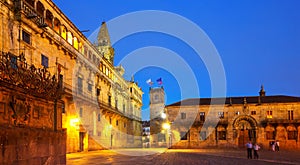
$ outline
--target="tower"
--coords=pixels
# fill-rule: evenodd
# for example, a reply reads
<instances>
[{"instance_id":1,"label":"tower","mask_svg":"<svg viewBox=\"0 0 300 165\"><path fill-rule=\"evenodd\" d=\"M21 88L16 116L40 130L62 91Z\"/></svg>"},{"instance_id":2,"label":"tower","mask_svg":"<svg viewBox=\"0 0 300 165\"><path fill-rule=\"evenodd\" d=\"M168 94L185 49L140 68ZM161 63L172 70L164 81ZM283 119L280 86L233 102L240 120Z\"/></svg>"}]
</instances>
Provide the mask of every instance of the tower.
<instances>
[{"instance_id":1,"label":"tower","mask_svg":"<svg viewBox=\"0 0 300 165\"><path fill-rule=\"evenodd\" d=\"M163 134L163 131L162 126L165 120L162 115L164 113L165 101L165 97L164 88L162 87L159 87L155 88L150 88L150 141L151 147L165 147L166 145L166 137L164 132Z\"/></svg>"},{"instance_id":2,"label":"tower","mask_svg":"<svg viewBox=\"0 0 300 165\"><path fill-rule=\"evenodd\" d=\"M98 33L97 39L98 43L96 46L101 54L102 54L105 59L107 59L113 66L114 56L114 50L111 45L110 38L108 31L108 30L107 26L105 22L102 22L101 28L100 29Z\"/></svg>"},{"instance_id":3,"label":"tower","mask_svg":"<svg viewBox=\"0 0 300 165\"><path fill-rule=\"evenodd\" d=\"M150 88L150 120L155 120L153 119L161 118L161 114L164 112L165 102L165 97L164 88L162 87L159 87L155 88Z\"/></svg>"}]
</instances>

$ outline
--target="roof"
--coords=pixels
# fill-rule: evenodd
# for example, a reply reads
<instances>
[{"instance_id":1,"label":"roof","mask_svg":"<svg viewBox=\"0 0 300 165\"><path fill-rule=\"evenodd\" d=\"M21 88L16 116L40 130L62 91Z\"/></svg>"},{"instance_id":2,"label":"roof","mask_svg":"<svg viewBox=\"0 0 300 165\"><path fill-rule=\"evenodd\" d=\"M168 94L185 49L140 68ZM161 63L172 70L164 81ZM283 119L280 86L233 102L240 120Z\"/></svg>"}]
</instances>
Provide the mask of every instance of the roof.
<instances>
[{"instance_id":1,"label":"roof","mask_svg":"<svg viewBox=\"0 0 300 165\"><path fill-rule=\"evenodd\" d=\"M245 103L254 104L258 104L259 102L259 97L260 99L260 103L285 103L296 102L300 102L300 97L289 96L281 95L276 95L272 96L261 96L263 97L255 96L235 97L217 98L197 98L187 99L177 102L168 105L165 107L174 106L182 106L187 105L185 106L194 105L210 105L212 99L214 100L214 103L212 103L216 105L220 104L223 104L225 98L225 104L233 105L234 104L243 104L245 100L247 102Z\"/></svg>"}]
</instances>

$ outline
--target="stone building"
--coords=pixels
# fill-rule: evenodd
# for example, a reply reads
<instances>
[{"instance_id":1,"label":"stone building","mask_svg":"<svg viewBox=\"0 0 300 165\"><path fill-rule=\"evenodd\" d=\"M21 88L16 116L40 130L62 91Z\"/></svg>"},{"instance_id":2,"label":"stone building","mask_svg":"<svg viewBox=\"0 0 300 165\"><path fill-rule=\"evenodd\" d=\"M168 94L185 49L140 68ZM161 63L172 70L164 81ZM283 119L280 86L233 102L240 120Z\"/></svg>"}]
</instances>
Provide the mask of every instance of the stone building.
<instances>
[{"instance_id":1,"label":"stone building","mask_svg":"<svg viewBox=\"0 0 300 165\"><path fill-rule=\"evenodd\" d=\"M114 51L109 41L108 31L104 22L98 34L98 43L92 44L82 33L62 12L51 0L0 0L1 9L0 14L1 21L0 28L0 46L1 52L13 54L19 59L22 55L29 66L33 65L38 68L42 68L58 79L62 90L61 103L59 107L62 111L62 128L66 128L67 138L67 152L73 152L114 147L132 147L141 145L141 114L140 109L142 105L142 91L134 81L127 81L122 77L125 69L120 66L114 67L113 63Z\"/></svg>"},{"instance_id":2,"label":"stone building","mask_svg":"<svg viewBox=\"0 0 300 165\"><path fill-rule=\"evenodd\" d=\"M166 147L166 133L164 132L163 125L166 121L165 110L165 97L164 88L162 87L158 87L152 88L151 86L150 91L150 143L151 147Z\"/></svg>"},{"instance_id":3,"label":"stone building","mask_svg":"<svg viewBox=\"0 0 300 165\"><path fill-rule=\"evenodd\" d=\"M287 96L281 95L267 96L262 86L258 96L233 97L219 98L211 98L189 99L184 100L165 106L168 121L171 125L168 131L170 133L165 133L165 138L167 143L174 148L194 148L217 147L244 147L248 141L260 144L263 148L268 149L271 141L279 141L281 148L290 149L300 149L299 139L300 125L300 97Z\"/></svg>"}]
</instances>

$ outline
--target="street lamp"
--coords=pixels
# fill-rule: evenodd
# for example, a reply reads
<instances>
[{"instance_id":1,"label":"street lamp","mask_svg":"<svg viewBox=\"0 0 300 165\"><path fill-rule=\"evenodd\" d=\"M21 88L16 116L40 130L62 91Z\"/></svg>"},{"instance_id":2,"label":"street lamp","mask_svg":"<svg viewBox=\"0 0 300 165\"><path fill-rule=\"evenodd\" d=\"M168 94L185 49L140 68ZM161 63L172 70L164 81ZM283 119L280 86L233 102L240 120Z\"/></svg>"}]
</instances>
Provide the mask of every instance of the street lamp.
<instances>
[{"instance_id":1,"label":"street lamp","mask_svg":"<svg viewBox=\"0 0 300 165\"><path fill-rule=\"evenodd\" d=\"M167 116L166 113L163 112L161 115L162 120L163 119L166 119Z\"/></svg>"},{"instance_id":2,"label":"street lamp","mask_svg":"<svg viewBox=\"0 0 300 165\"><path fill-rule=\"evenodd\" d=\"M162 127L164 128L162 129L169 130L170 128L170 124L168 123L163 123Z\"/></svg>"}]
</instances>

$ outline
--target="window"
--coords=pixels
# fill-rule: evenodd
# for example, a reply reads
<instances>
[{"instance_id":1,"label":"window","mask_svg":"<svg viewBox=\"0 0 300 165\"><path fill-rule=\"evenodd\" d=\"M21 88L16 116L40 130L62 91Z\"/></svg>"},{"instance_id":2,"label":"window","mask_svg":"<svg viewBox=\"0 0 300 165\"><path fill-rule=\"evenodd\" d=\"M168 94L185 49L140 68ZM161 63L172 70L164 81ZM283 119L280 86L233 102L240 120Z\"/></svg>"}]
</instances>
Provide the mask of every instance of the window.
<instances>
[{"instance_id":1,"label":"window","mask_svg":"<svg viewBox=\"0 0 300 165\"><path fill-rule=\"evenodd\" d=\"M200 121L205 121L205 112L201 112L199 113L200 115Z\"/></svg>"},{"instance_id":2,"label":"window","mask_svg":"<svg viewBox=\"0 0 300 165\"><path fill-rule=\"evenodd\" d=\"M218 131L218 140L226 140L226 131Z\"/></svg>"},{"instance_id":3,"label":"window","mask_svg":"<svg viewBox=\"0 0 300 165\"><path fill-rule=\"evenodd\" d=\"M77 83L78 89L78 93L82 93L83 89L82 91L83 87L82 80L83 82L82 78L78 77L78 82Z\"/></svg>"},{"instance_id":4,"label":"window","mask_svg":"<svg viewBox=\"0 0 300 165\"><path fill-rule=\"evenodd\" d=\"M112 123L112 119L110 117L109 119L109 123L111 124Z\"/></svg>"},{"instance_id":5,"label":"window","mask_svg":"<svg viewBox=\"0 0 300 165\"><path fill-rule=\"evenodd\" d=\"M181 119L186 119L186 113L181 113Z\"/></svg>"},{"instance_id":6,"label":"window","mask_svg":"<svg viewBox=\"0 0 300 165\"><path fill-rule=\"evenodd\" d=\"M118 126L118 120L116 120L116 126Z\"/></svg>"},{"instance_id":7,"label":"window","mask_svg":"<svg viewBox=\"0 0 300 165\"><path fill-rule=\"evenodd\" d=\"M188 132L180 132L181 141L182 140L187 140L187 136Z\"/></svg>"},{"instance_id":8,"label":"window","mask_svg":"<svg viewBox=\"0 0 300 165\"><path fill-rule=\"evenodd\" d=\"M267 111L267 118L272 118L272 111Z\"/></svg>"},{"instance_id":9,"label":"window","mask_svg":"<svg viewBox=\"0 0 300 165\"><path fill-rule=\"evenodd\" d=\"M100 96L100 90L101 89L97 88L96 93L97 96Z\"/></svg>"},{"instance_id":10,"label":"window","mask_svg":"<svg viewBox=\"0 0 300 165\"><path fill-rule=\"evenodd\" d=\"M275 138L275 132L273 131L267 131L266 134L266 139L269 140L274 140Z\"/></svg>"},{"instance_id":11,"label":"window","mask_svg":"<svg viewBox=\"0 0 300 165\"><path fill-rule=\"evenodd\" d=\"M125 112L126 107L124 103L123 105L123 113L125 113Z\"/></svg>"},{"instance_id":12,"label":"window","mask_svg":"<svg viewBox=\"0 0 300 165\"><path fill-rule=\"evenodd\" d=\"M13 69L17 69L17 56L14 55L10 55L10 64Z\"/></svg>"},{"instance_id":13,"label":"window","mask_svg":"<svg viewBox=\"0 0 300 165\"><path fill-rule=\"evenodd\" d=\"M65 104L63 102L61 109L62 107L62 113L63 113L67 112L65 110Z\"/></svg>"},{"instance_id":14,"label":"window","mask_svg":"<svg viewBox=\"0 0 300 165\"><path fill-rule=\"evenodd\" d=\"M83 109L81 107L79 111L79 116L82 117L83 115Z\"/></svg>"},{"instance_id":15,"label":"window","mask_svg":"<svg viewBox=\"0 0 300 165\"><path fill-rule=\"evenodd\" d=\"M42 66L45 66L43 67L48 68L48 57L42 54L41 56L41 60Z\"/></svg>"},{"instance_id":16,"label":"window","mask_svg":"<svg viewBox=\"0 0 300 165\"><path fill-rule=\"evenodd\" d=\"M237 110L236 115L239 115L241 113L238 111Z\"/></svg>"},{"instance_id":17,"label":"window","mask_svg":"<svg viewBox=\"0 0 300 165\"><path fill-rule=\"evenodd\" d=\"M251 111L251 115L256 115L256 111Z\"/></svg>"},{"instance_id":18,"label":"window","mask_svg":"<svg viewBox=\"0 0 300 165\"><path fill-rule=\"evenodd\" d=\"M22 31L22 40L27 43L30 44L31 42L31 38L30 34L23 30Z\"/></svg>"},{"instance_id":19,"label":"window","mask_svg":"<svg viewBox=\"0 0 300 165\"><path fill-rule=\"evenodd\" d=\"M297 140L297 131L289 131L287 132L288 134L288 140Z\"/></svg>"},{"instance_id":20,"label":"window","mask_svg":"<svg viewBox=\"0 0 300 165\"><path fill-rule=\"evenodd\" d=\"M221 118L219 119L224 118L224 112L218 112L218 117Z\"/></svg>"},{"instance_id":21,"label":"window","mask_svg":"<svg viewBox=\"0 0 300 165\"><path fill-rule=\"evenodd\" d=\"M110 107L111 105L111 96L108 96L108 103Z\"/></svg>"},{"instance_id":22,"label":"window","mask_svg":"<svg viewBox=\"0 0 300 165\"><path fill-rule=\"evenodd\" d=\"M59 74L59 81L58 79L59 85L59 89L62 89L63 85L63 75L61 74Z\"/></svg>"},{"instance_id":23,"label":"window","mask_svg":"<svg viewBox=\"0 0 300 165\"><path fill-rule=\"evenodd\" d=\"M126 123L124 123L124 128L126 128Z\"/></svg>"},{"instance_id":24,"label":"window","mask_svg":"<svg viewBox=\"0 0 300 165\"><path fill-rule=\"evenodd\" d=\"M293 120L293 110L289 110L288 113L288 120Z\"/></svg>"},{"instance_id":25,"label":"window","mask_svg":"<svg viewBox=\"0 0 300 165\"><path fill-rule=\"evenodd\" d=\"M115 107L118 108L118 100L116 98L115 103Z\"/></svg>"},{"instance_id":26,"label":"window","mask_svg":"<svg viewBox=\"0 0 300 165\"><path fill-rule=\"evenodd\" d=\"M200 130L199 135L200 140L206 140L207 139L206 135L206 131L201 131Z\"/></svg>"},{"instance_id":27,"label":"window","mask_svg":"<svg viewBox=\"0 0 300 165\"><path fill-rule=\"evenodd\" d=\"M92 92L92 86L94 86L90 83L88 83L88 91L91 92Z\"/></svg>"},{"instance_id":28,"label":"window","mask_svg":"<svg viewBox=\"0 0 300 165\"><path fill-rule=\"evenodd\" d=\"M101 122L101 115L99 113L97 117L99 122L100 120Z\"/></svg>"}]
</instances>

